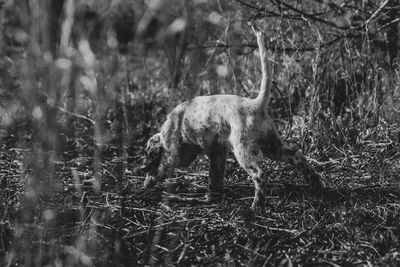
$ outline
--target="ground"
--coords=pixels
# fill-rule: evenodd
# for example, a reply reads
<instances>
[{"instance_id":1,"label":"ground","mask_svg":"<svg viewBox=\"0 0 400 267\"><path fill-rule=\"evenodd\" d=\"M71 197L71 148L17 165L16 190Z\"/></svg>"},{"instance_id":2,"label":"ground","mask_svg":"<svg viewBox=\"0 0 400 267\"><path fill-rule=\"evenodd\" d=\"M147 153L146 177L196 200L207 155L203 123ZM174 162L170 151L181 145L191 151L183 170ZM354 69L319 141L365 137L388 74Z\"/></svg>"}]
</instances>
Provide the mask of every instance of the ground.
<instances>
[{"instance_id":1,"label":"ground","mask_svg":"<svg viewBox=\"0 0 400 267\"><path fill-rule=\"evenodd\" d=\"M83 127L75 141L75 148L51 158L55 172L54 177L43 179L43 188L51 188L51 194L38 187L32 189L32 173L35 168L25 164L38 153L23 147L31 136L21 137L10 136L4 143L0 154L1 180L0 206L3 219L0 228L0 258L2 265L18 266L23 263L30 265L51 266L61 263L67 266L108 266L113 263L119 266L145 265L250 266L398 266L400 262L400 190L398 176L400 168L398 146L385 140L378 142L380 131L370 135L356 145L344 144L338 148L332 143L318 151L310 149L306 153L312 164L323 177L326 188L318 192L312 191L305 185L301 174L286 164L265 160L262 165L268 177L266 213L256 215L249 211L254 191L252 182L232 157L228 160L225 195L221 199L209 204L201 201L207 190L207 179L208 163L205 157L198 159L190 168L177 170L174 178L147 190L142 189L144 177L136 172L141 160L146 139L156 127L147 130L147 135L140 133L125 149L130 152L124 156L122 188L118 186L117 174L122 160L112 142L103 147L101 164L99 169L102 185L99 191L93 189L92 183L94 154L93 143L89 142L92 133ZM288 142L295 141L283 133Z\"/></svg>"}]
</instances>

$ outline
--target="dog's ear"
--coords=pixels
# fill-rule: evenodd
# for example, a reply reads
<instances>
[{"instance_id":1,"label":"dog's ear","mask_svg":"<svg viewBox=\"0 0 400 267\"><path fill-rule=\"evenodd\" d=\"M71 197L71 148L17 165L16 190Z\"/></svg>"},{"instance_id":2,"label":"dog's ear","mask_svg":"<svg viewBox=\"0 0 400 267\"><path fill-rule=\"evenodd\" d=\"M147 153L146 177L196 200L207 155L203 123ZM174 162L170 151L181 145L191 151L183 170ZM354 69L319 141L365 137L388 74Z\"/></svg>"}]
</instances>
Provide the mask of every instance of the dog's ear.
<instances>
[{"instance_id":1,"label":"dog's ear","mask_svg":"<svg viewBox=\"0 0 400 267\"><path fill-rule=\"evenodd\" d=\"M158 133L154 135L147 141L146 149L145 149L147 154L148 153L155 149L158 149L162 147L161 142L161 135L162 134Z\"/></svg>"},{"instance_id":2,"label":"dog's ear","mask_svg":"<svg viewBox=\"0 0 400 267\"><path fill-rule=\"evenodd\" d=\"M161 141L161 137L160 133L158 133L154 135L148 140L145 150L146 154L146 157L141 168L142 171L146 173L148 172L152 172L156 171L161 161L161 157L163 149L162 146Z\"/></svg>"}]
</instances>

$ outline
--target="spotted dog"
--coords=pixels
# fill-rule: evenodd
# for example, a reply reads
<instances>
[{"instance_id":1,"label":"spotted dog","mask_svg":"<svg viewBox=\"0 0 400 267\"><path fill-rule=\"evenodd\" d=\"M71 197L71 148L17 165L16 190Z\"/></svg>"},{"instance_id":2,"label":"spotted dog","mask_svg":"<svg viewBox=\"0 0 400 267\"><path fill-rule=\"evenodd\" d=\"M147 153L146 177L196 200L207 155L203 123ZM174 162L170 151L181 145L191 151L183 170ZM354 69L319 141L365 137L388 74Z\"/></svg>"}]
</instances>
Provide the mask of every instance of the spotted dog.
<instances>
[{"instance_id":1,"label":"spotted dog","mask_svg":"<svg viewBox=\"0 0 400 267\"><path fill-rule=\"evenodd\" d=\"M175 167L186 167L194 161L199 154L206 154L210 161L210 166L208 182L209 197L222 192L224 185L224 177L226 165L227 153L231 150L242 168L251 176L255 186L255 194L251 209L264 208L264 188L266 180L265 174L258 164L261 155L274 160L288 162L296 166L303 174L305 179L312 188L322 188L320 177L310 166L301 152L284 143L273 121L267 111L272 79L272 68L268 62L263 35L260 31L253 28L257 41L261 59L262 79L259 94L255 99L223 94L208 96L200 96L180 104L169 114L160 131L149 139L146 147L147 155L147 161L144 171L148 173L144 183L145 188L152 186L157 182L172 176Z\"/></svg>"}]
</instances>

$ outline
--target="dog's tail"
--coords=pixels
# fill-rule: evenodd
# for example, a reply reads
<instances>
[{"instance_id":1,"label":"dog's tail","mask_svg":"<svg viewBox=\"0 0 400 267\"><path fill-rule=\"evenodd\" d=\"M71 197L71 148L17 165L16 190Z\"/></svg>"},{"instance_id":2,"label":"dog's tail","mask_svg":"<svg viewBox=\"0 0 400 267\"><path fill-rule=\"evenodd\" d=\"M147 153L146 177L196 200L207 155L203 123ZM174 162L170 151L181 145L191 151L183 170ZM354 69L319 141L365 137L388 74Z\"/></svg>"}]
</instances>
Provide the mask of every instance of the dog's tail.
<instances>
[{"instance_id":1,"label":"dog's tail","mask_svg":"<svg viewBox=\"0 0 400 267\"><path fill-rule=\"evenodd\" d=\"M268 106L269 99L271 91L273 78L273 70L271 65L268 59L267 52L264 41L264 34L253 25L252 24L252 29L256 36L258 45L261 62L262 77L260 89L259 93L255 101L260 101L260 106L264 107Z\"/></svg>"}]
</instances>

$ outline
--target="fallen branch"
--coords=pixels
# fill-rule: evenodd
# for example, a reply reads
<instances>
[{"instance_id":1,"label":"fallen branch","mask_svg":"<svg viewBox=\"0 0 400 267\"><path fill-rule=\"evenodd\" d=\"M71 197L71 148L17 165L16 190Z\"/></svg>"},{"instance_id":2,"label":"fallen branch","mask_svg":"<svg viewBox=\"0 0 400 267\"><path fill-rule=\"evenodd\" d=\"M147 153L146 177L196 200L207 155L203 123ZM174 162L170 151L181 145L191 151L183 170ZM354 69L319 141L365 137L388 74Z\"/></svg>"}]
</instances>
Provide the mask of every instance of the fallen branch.
<instances>
[{"instance_id":1,"label":"fallen branch","mask_svg":"<svg viewBox=\"0 0 400 267\"><path fill-rule=\"evenodd\" d=\"M64 113L71 116L81 119L85 120L89 122L93 125L95 124L94 120L91 119L85 116L75 113L68 111L60 107L56 107L59 108L57 109Z\"/></svg>"}]
</instances>

